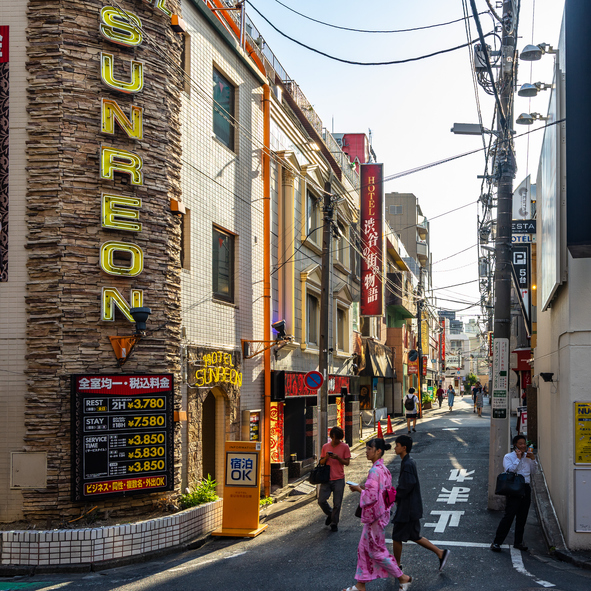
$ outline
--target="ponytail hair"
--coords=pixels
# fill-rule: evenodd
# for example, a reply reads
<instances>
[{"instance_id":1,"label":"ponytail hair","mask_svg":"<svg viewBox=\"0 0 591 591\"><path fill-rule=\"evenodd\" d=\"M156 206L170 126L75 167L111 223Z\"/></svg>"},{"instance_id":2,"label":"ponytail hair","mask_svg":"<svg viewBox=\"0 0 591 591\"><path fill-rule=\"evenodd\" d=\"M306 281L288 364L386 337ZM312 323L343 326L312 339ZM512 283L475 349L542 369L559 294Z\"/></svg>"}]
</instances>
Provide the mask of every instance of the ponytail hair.
<instances>
[{"instance_id":1,"label":"ponytail hair","mask_svg":"<svg viewBox=\"0 0 591 591\"><path fill-rule=\"evenodd\" d=\"M374 438L367 442L366 445L368 447L372 447L382 451L382 458L386 451L391 449L391 444L385 442L385 440L381 438Z\"/></svg>"}]
</instances>

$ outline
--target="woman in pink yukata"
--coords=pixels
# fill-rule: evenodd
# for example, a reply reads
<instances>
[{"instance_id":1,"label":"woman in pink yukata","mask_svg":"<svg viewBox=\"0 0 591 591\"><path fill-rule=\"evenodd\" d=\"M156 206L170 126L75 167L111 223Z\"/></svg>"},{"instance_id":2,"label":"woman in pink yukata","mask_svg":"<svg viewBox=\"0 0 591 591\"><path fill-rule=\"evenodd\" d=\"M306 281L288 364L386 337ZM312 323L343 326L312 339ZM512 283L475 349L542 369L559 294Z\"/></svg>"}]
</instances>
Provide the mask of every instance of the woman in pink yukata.
<instances>
[{"instance_id":1,"label":"woman in pink yukata","mask_svg":"<svg viewBox=\"0 0 591 591\"><path fill-rule=\"evenodd\" d=\"M399 567L393 555L388 552L385 541L385 529L390 520L390 507L386 507L384 496L384 492L392 487L392 476L382 459L384 452L392 448L390 444L385 443L384 439L376 438L369 441L366 445L366 456L372 463L365 485L350 485L350 490L360 492L360 505L362 509L362 517L363 529L358 548L358 559L355 577L357 583L343 591L365 591L367 583L376 579L392 577L399 579L400 591L406 591L412 581L412 577L405 575Z\"/></svg>"}]
</instances>

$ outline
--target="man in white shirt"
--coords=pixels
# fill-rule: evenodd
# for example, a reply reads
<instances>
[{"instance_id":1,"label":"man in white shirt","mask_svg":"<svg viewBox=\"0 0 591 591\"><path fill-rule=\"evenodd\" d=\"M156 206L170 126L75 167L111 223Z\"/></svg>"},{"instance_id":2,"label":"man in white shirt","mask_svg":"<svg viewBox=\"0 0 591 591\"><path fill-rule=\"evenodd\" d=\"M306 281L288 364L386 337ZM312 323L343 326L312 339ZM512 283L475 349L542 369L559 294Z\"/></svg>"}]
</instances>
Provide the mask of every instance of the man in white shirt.
<instances>
[{"instance_id":1,"label":"man in white shirt","mask_svg":"<svg viewBox=\"0 0 591 591\"><path fill-rule=\"evenodd\" d=\"M537 472L537 462L532 451L528 451L526 439L523 435L518 435L513 438L513 445L514 451L505 455L503 462L504 470L522 475L525 481L525 494L521 497L514 497L508 496L505 509L505 513L498 526L494 540L490 549L495 552L500 552L503 543L510 530L513 520L515 520L514 548L524 551L528 549L523 543L524 530L531 502L531 476Z\"/></svg>"}]
</instances>

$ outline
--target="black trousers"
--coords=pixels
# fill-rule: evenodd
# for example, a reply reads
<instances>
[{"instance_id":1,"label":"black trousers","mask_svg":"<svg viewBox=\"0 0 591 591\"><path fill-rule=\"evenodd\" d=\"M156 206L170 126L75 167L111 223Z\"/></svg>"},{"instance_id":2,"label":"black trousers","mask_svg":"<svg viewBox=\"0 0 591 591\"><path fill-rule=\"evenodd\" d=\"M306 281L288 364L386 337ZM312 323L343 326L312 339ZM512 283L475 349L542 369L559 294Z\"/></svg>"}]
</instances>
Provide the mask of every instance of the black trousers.
<instances>
[{"instance_id":1,"label":"black trousers","mask_svg":"<svg viewBox=\"0 0 591 591\"><path fill-rule=\"evenodd\" d=\"M523 543L524 530L531 502L531 489L530 485L525 483L526 494L522 497L507 497L507 501L504 515L500 522L493 542L500 545L503 543L509 532L514 519L516 520L515 527L514 544L518 545Z\"/></svg>"}]
</instances>

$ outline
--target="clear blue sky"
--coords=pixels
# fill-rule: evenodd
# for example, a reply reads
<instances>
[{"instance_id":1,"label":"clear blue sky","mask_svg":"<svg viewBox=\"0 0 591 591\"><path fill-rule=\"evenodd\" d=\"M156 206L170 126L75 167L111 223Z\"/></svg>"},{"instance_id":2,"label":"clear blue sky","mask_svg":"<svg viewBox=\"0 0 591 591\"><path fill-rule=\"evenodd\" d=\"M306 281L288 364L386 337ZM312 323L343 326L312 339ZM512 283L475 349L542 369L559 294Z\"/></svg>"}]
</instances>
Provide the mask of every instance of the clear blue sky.
<instances>
[{"instance_id":1,"label":"clear blue sky","mask_svg":"<svg viewBox=\"0 0 591 591\"><path fill-rule=\"evenodd\" d=\"M373 132L373 144L378 160L384 163L387 176L481 147L483 141L478 137L452 135L449 131L454 122L478 122L468 48L409 64L371 67L341 64L302 48L281 36L249 6L249 15L290 77L298 83L327 128L336 132ZM477 279L477 248L472 248L456 256L451 256L476 244L476 215L481 181L475 177L484 171L484 155L480 153L387 183L385 191L411 192L417 195L424 214L430 219L464 204L473 205L431 221L434 287L439 288ZM388 61L423 55L467 43L464 23L409 33L389 34L365 34L337 30L314 23L291 12L274 0L249 0L276 26L288 35L329 54L354 61ZM458 19L463 16L462 0L376 0L365 3L349 0L280 0L293 9L319 20L346 27L366 29L397 29L417 27ZM564 2L560 0L522 0L518 49L531 42L557 44ZM542 131L529 138L517 140L518 171L515 186L529 173L536 174ZM518 82L552 81L553 55L531 65L520 60ZM476 281L472 284L435 292L442 298L474 302L480 297ZM516 96L515 112L546 112L549 92L530 100ZM484 126L490 128L495 100L478 88ZM481 15L484 33L492 30L494 21L487 15ZM439 306L460 309L466 306L441 300ZM476 0L479 12L488 9L485 0ZM476 28L471 18L471 38L477 38ZM474 308L461 314L480 314L480 308ZM527 129L516 125L518 133Z\"/></svg>"}]
</instances>

